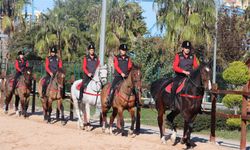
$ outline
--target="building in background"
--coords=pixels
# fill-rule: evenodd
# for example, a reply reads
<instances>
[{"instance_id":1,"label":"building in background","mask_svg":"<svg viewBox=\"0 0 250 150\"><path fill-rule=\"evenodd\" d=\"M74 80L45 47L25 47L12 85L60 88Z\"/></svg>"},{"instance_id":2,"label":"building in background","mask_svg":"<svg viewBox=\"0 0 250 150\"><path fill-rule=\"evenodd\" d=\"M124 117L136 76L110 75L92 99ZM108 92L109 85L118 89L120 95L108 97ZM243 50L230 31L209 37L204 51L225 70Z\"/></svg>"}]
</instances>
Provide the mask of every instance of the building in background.
<instances>
[{"instance_id":1,"label":"building in background","mask_svg":"<svg viewBox=\"0 0 250 150\"><path fill-rule=\"evenodd\" d=\"M237 7L244 10L249 6L250 2L250 0L223 0L223 4L226 6L233 7Z\"/></svg>"}]
</instances>

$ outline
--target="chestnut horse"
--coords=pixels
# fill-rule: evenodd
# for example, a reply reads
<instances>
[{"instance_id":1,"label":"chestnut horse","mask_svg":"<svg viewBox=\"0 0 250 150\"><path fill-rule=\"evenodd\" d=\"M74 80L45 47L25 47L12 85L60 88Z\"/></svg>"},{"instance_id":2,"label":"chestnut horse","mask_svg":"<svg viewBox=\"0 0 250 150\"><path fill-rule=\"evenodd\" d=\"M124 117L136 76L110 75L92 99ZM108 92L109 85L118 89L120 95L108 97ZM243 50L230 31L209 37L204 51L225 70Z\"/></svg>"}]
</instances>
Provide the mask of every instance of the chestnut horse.
<instances>
[{"instance_id":1,"label":"chestnut horse","mask_svg":"<svg viewBox=\"0 0 250 150\"><path fill-rule=\"evenodd\" d=\"M46 91L46 95L42 98L41 98L43 109L44 116L44 120L48 122L49 124L51 121L52 103L53 101L57 101L57 108L61 113L61 121L62 125L65 125L66 123L64 117L64 108L62 102L62 93L65 78L65 74L63 70L62 69L58 69L58 70L55 74L51 79L49 83ZM44 78L42 78L39 80L38 87L38 92L41 97L42 94L42 88L43 82L45 82Z\"/></svg>"},{"instance_id":2,"label":"chestnut horse","mask_svg":"<svg viewBox=\"0 0 250 150\"><path fill-rule=\"evenodd\" d=\"M175 117L180 113L184 119L184 129L183 138L181 139L181 143L186 144L187 148L191 148L192 146L190 138L192 130L193 122L199 112L201 108L201 104L205 89L211 89L210 74L210 69L205 64L201 64L197 69L192 72L190 76L186 78L185 85L181 92L176 95L175 110L173 110L167 115L166 119L174 131L171 137L174 143L176 138L176 128L173 123ZM171 79L166 80L160 79L151 84L151 88L150 90L153 97L156 102L156 108L158 112L158 124L160 131L160 136L163 143L165 143L165 128L163 122L163 116L165 112L170 106L173 101L170 94L165 89L168 84L172 82Z\"/></svg>"},{"instance_id":3,"label":"chestnut horse","mask_svg":"<svg viewBox=\"0 0 250 150\"><path fill-rule=\"evenodd\" d=\"M31 92L32 80L32 72L33 68L31 67L25 67L23 71L23 74L19 77L18 82L14 91L13 95L12 94L11 96L11 92L13 84L14 77L13 75L7 76L6 80L4 79L2 79L3 83L2 84L3 89L0 90L2 90L2 94L6 97L5 102L5 106L4 110L6 114L8 113L9 105L9 104L14 94L15 96L15 110L17 115L20 115L22 114L25 118L28 117L27 111L29 104L29 97ZM21 102L21 114L20 113L18 109L19 103L20 100Z\"/></svg>"},{"instance_id":4,"label":"chestnut horse","mask_svg":"<svg viewBox=\"0 0 250 150\"><path fill-rule=\"evenodd\" d=\"M117 121L117 127L118 131L122 133L123 136L124 127L123 114L123 110L128 110L130 114L131 118L131 122L130 133L133 134L134 132L135 116L135 112L136 100L139 100L141 93L141 80L142 76L141 72L140 67L136 66L133 66L127 78L125 79L117 85L115 91L112 104L113 111L111 116L110 118L109 129L109 133L112 134L112 126L115 118L118 113L119 117ZM101 93L102 112L102 116L101 121L102 119L102 126L103 132L105 132L107 123L107 118L106 120L108 110L110 109L107 105L107 99L110 89L110 83L105 85Z\"/></svg>"}]
</instances>

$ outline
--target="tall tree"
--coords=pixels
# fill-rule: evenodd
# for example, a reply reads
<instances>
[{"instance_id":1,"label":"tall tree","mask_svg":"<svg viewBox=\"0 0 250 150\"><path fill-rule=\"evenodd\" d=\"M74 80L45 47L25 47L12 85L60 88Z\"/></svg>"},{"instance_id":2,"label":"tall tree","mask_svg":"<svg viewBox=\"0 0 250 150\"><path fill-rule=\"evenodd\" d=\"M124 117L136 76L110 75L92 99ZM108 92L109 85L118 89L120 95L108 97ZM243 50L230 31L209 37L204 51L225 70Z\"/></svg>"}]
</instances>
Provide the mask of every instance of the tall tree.
<instances>
[{"instance_id":1,"label":"tall tree","mask_svg":"<svg viewBox=\"0 0 250 150\"><path fill-rule=\"evenodd\" d=\"M204 1L198 0L154 0L157 4L159 9L157 15L158 25L162 28L160 29L165 29L166 33L165 38L165 42L167 47L175 51L177 51L180 45L183 40L189 40L193 42L195 46L201 45L205 46L209 50L213 42L213 38L215 18L215 7L214 0L208 0Z\"/></svg>"}]
</instances>

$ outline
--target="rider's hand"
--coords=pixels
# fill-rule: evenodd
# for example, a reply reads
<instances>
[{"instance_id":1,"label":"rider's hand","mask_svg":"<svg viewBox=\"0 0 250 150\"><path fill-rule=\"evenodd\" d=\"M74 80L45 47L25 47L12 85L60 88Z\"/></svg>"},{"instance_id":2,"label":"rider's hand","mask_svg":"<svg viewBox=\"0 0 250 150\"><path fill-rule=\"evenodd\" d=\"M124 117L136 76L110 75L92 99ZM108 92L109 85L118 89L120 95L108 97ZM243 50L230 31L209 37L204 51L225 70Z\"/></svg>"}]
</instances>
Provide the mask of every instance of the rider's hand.
<instances>
[{"instance_id":1,"label":"rider's hand","mask_svg":"<svg viewBox=\"0 0 250 150\"><path fill-rule=\"evenodd\" d=\"M188 76L190 75L190 72L188 71L183 71L184 74Z\"/></svg>"},{"instance_id":2,"label":"rider's hand","mask_svg":"<svg viewBox=\"0 0 250 150\"><path fill-rule=\"evenodd\" d=\"M126 75L123 73L121 73L121 76L124 78Z\"/></svg>"},{"instance_id":3,"label":"rider's hand","mask_svg":"<svg viewBox=\"0 0 250 150\"><path fill-rule=\"evenodd\" d=\"M88 76L91 77L92 77L92 73L88 73Z\"/></svg>"},{"instance_id":4,"label":"rider's hand","mask_svg":"<svg viewBox=\"0 0 250 150\"><path fill-rule=\"evenodd\" d=\"M51 72L49 73L52 78L53 74L53 73Z\"/></svg>"}]
</instances>

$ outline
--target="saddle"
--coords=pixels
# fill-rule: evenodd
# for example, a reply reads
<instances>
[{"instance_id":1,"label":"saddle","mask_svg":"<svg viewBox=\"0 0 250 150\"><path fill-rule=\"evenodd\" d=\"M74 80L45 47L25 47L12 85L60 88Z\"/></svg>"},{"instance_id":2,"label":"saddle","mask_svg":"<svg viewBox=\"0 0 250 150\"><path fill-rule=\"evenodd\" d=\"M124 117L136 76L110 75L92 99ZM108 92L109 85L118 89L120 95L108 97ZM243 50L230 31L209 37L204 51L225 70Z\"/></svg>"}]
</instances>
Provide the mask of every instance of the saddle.
<instances>
[{"instance_id":1,"label":"saddle","mask_svg":"<svg viewBox=\"0 0 250 150\"><path fill-rule=\"evenodd\" d=\"M14 82L14 78L13 78L9 80L9 83L10 87L13 87ZM19 87L19 79L17 79L17 83L16 88Z\"/></svg>"},{"instance_id":2,"label":"saddle","mask_svg":"<svg viewBox=\"0 0 250 150\"><path fill-rule=\"evenodd\" d=\"M183 89L186 81L186 78L184 79L180 82L178 87L176 91L176 94L180 93ZM171 93L172 85L173 87L173 82L171 82L166 86L165 90L167 93Z\"/></svg>"},{"instance_id":3,"label":"saddle","mask_svg":"<svg viewBox=\"0 0 250 150\"><path fill-rule=\"evenodd\" d=\"M77 90L81 90L80 89L82 85L82 82L81 82L77 84L76 87Z\"/></svg>"}]
</instances>

